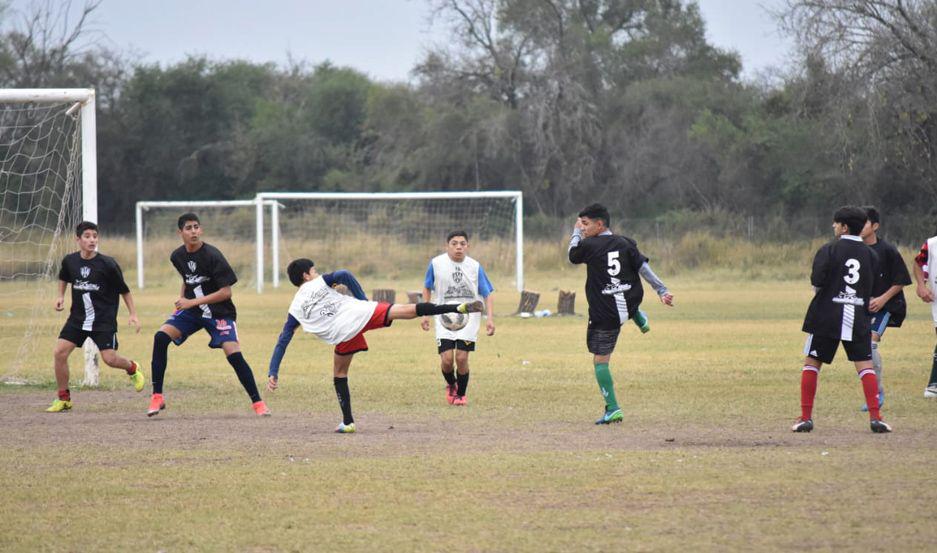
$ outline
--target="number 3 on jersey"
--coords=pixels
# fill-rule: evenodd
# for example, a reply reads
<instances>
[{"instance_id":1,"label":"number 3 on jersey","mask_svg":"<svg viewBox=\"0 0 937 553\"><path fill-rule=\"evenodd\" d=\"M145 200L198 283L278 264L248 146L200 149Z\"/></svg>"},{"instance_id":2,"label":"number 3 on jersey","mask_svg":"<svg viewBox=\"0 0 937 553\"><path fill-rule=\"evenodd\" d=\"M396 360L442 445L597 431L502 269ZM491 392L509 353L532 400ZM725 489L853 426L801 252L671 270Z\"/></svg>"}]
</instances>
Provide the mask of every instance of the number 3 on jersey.
<instances>
[{"instance_id":1,"label":"number 3 on jersey","mask_svg":"<svg viewBox=\"0 0 937 553\"><path fill-rule=\"evenodd\" d=\"M620 253L619 251L613 251L607 253L608 259L608 269L607 271L610 276L615 276L619 274L621 269L621 264L618 258Z\"/></svg>"},{"instance_id":2,"label":"number 3 on jersey","mask_svg":"<svg viewBox=\"0 0 937 553\"><path fill-rule=\"evenodd\" d=\"M844 263L848 271L846 275L843 276L845 282L850 285L857 283L860 277L859 272L858 272L861 266L860 262L854 258L850 258Z\"/></svg>"}]
</instances>

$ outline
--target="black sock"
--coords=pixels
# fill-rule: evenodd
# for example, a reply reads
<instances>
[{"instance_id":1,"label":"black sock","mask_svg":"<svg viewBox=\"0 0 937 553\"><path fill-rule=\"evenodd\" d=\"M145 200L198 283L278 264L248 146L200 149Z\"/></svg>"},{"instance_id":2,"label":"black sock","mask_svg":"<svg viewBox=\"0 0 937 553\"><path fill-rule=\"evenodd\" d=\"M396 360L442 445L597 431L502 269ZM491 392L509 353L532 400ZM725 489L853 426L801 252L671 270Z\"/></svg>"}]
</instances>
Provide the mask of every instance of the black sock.
<instances>
[{"instance_id":1,"label":"black sock","mask_svg":"<svg viewBox=\"0 0 937 553\"><path fill-rule=\"evenodd\" d=\"M240 382L249 396L252 402L257 402L261 400L252 371L250 367L244 358L241 352L236 352L227 356L227 360L234 369Z\"/></svg>"},{"instance_id":2,"label":"black sock","mask_svg":"<svg viewBox=\"0 0 937 553\"><path fill-rule=\"evenodd\" d=\"M937 346L935 346L933 362L932 363L932 368L929 383L928 385L937 384Z\"/></svg>"},{"instance_id":3,"label":"black sock","mask_svg":"<svg viewBox=\"0 0 937 553\"><path fill-rule=\"evenodd\" d=\"M353 418L347 377L333 377L333 381L340 407L342 411L343 419L343 423L347 425L354 422Z\"/></svg>"},{"instance_id":4,"label":"black sock","mask_svg":"<svg viewBox=\"0 0 937 553\"><path fill-rule=\"evenodd\" d=\"M457 380L458 388L457 395L461 397L466 395L467 387L469 379L470 373L466 371L466 373L457 375Z\"/></svg>"},{"instance_id":5,"label":"black sock","mask_svg":"<svg viewBox=\"0 0 937 553\"><path fill-rule=\"evenodd\" d=\"M165 332L159 331L154 335L154 341L151 362L151 378L153 394L162 394L163 390L163 382L167 364L167 354L168 346L171 342L171 338Z\"/></svg>"},{"instance_id":6,"label":"black sock","mask_svg":"<svg viewBox=\"0 0 937 553\"><path fill-rule=\"evenodd\" d=\"M448 385L452 385L456 383L456 379L455 372L453 371L448 372L444 371L442 371L443 376L445 379Z\"/></svg>"},{"instance_id":7,"label":"black sock","mask_svg":"<svg viewBox=\"0 0 937 553\"><path fill-rule=\"evenodd\" d=\"M431 303L416 303L416 315L420 316L437 315L447 313L457 313L460 304L439 304L439 305Z\"/></svg>"}]
</instances>

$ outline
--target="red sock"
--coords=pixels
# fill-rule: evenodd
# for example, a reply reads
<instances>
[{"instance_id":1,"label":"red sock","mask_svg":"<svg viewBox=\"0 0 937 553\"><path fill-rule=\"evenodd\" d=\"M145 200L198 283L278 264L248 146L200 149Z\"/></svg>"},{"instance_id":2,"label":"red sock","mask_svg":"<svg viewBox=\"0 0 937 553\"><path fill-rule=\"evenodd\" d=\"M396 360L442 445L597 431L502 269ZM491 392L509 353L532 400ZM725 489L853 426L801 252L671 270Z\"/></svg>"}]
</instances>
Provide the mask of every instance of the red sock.
<instances>
[{"instance_id":1,"label":"red sock","mask_svg":"<svg viewBox=\"0 0 937 553\"><path fill-rule=\"evenodd\" d=\"M70 392L69 388L64 390L59 390L58 393L58 398L63 401L70 401Z\"/></svg>"},{"instance_id":2,"label":"red sock","mask_svg":"<svg viewBox=\"0 0 937 553\"><path fill-rule=\"evenodd\" d=\"M881 418L880 414L878 396L878 384L876 375L873 369L869 368L861 371L859 374L862 384L867 406L871 420L877 420Z\"/></svg>"},{"instance_id":3,"label":"red sock","mask_svg":"<svg viewBox=\"0 0 937 553\"><path fill-rule=\"evenodd\" d=\"M805 364L802 371L801 386L801 402L802 412L801 419L806 420L811 419L814 400L816 394L819 368Z\"/></svg>"}]
</instances>

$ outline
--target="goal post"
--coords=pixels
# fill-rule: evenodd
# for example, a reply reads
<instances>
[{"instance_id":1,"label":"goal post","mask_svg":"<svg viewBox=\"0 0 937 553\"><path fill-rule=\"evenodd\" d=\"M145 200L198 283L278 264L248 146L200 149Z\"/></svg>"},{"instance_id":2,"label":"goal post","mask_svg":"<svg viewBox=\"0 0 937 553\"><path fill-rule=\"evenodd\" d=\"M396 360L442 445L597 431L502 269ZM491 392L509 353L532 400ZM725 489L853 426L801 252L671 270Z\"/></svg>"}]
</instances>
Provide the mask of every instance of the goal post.
<instances>
[{"instance_id":1,"label":"goal post","mask_svg":"<svg viewBox=\"0 0 937 553\"><path fill-rule=\"evenodd\" d=\"M145 214L152 209L159 208L168 208L175 209L178 215L182 210L199 209L247 208L246 211L251 211L255 204L260 206L262 218L264 206L270 209L271 221L271 243L275 248L279 235L277 224L277 211L281 207L279 203L273 200L262 201L259 205L255 200L204 200L182 201L137 201L135 207L136 247L137 279L137 287L142 290L145 286L145 255L146 247L145 243L146 227ZM258 234L253 240L263 242L263 219L256 226ZM258 280L263 273L258 272Z\"/></svg>"},{"instance_id":2,"label":"goal post","mask_svg":"<svg viewBox=\"0 0 937 553\"><path fill-rule=\"evenodd\" d=\"M353 193L329 192L261 192L255 196L256 223L258 240L255 249L257 274L263 275L265 247L261 230L264 225L263 202L273 200L283 203L285 208L278 214L278 232L284 217L291 239L294 232L307 238L314 228L322 241L340 241L345 239L349 228L370 225L371 237L389 232L395 233L390 241L411 241L430 242L434 248L443 242L442 234L456 226L484 239L498 238L503 244L510 240L514 267L514 279L517 290L523 290L523 196L521 191L488 191L484 192L409 192ZM284 240L280 239L271 249L273 257L271 280L274 286L278 286L280 269L278 256ZM344 228L331 234L321 231L323 227L338 227ZM370 248L369 253L390 254L385 248ZM262 293L265 279L261 276L257 281L257 291ZM449 211L434 206L450 205ZM424 270L428 257L422 260ZM291 208L295 204L308 207ZM337 220L347 216L350 220Z\"/></svg>"},{"instance_id":3,"label":"goal post","mask_svg":"<svg viewBox=\"0 0 937 553\"><path fill-rule=\"evenodd\" d=\"M0 147L4 153L0 169L0 206L0 240L5 251L3 263L9 262L9 270L0 271L0 281L33 281L37 287L32 312L14 362L14 373L31 361L34 341L45 333L48 322L40 323L40 306L45 307L47 297L56 257L71 245L67 240L78 220L97 222L96 108L94 88L73 89L0 89L0 105L4 106L0 118ZM95 387L98 383L97 349L90 339L84 343L85 360L83 385ZM80 188L75 184L80 174Z\"/></svg>"}]
</instances>

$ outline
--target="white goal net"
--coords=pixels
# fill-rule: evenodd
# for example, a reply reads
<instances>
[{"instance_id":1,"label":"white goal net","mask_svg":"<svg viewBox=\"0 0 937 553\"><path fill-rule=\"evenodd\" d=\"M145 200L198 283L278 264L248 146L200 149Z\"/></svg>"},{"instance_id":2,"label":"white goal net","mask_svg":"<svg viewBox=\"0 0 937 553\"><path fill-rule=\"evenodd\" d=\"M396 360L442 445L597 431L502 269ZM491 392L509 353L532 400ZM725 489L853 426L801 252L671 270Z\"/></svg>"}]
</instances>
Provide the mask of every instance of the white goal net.
<instances>
[{"instance_id":1,"label":"white goal net","mask_svg":"<svg viewBox=\"0 0 937 553\"><path fill-rule=\"evenodd\" d=\"M364 278L389 279L413 279L413 289L422 288L422 277L432 257L445 251L446 235L453 230L466 230L470 236L469 255L477 259L494 278L496 288L523 287L523 259L522 194L514 191L489 192L357 193L260 193L257 200L276 200L282 204L279 214L279 262L275 268L284 274L290 259L308 257L325 270L348 269ZM255 266L262 267L268 254L266 245L260 241L257 246ZM258 281L258 290L262 290L263 281Z\"/></svg>"},{"instance_id":2,"label":"white goal net","mask_svg":"<svg viewBox=\"0 0 937 553\"><path fill-rule=\"evenodd\" d=\"M90 129L83 128L82 119L89 116L86 105L90 104L93 118L93 90L36 91L32 90L0 90L0 303L0 350L6 353L0 367L0 381L16 383L48 381L53 379L51 352L57 332L66 316L53 310L58 265L63 256L75 249L74 228L83 218L94 220L96 213L86 204L95 202L94 183L83 182L89 174L94 178L93 144L89 152L83 151L82 144L88 132L93 137L93 119ZM92 350L89 354L88 365L95 363ZM88 375L96 383L97 374Z\"/></svg>"}]
</instances>

